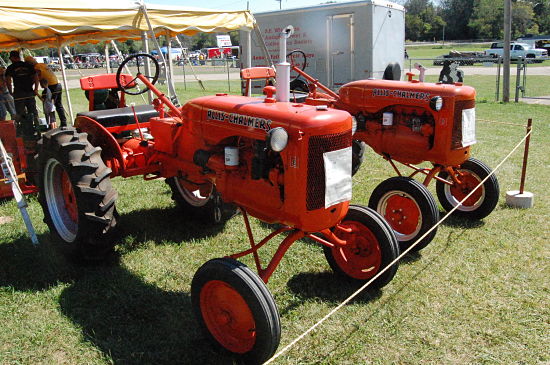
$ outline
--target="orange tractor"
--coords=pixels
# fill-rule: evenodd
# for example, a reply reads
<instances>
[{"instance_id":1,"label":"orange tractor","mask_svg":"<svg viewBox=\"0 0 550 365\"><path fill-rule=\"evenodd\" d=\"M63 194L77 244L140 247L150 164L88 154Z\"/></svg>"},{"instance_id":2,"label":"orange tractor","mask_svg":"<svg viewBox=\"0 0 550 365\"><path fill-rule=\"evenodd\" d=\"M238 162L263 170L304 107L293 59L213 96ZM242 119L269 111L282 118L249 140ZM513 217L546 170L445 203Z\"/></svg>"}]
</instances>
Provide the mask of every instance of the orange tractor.
<instances>
[{"instance_id":1,"label":"orange tractor","mask_svg":"<svg viewBox=\"0 0 550 365\"><path fill-rule=\"evenodd\" d=\"M111 184L111 178L141 175L146 179L165 178L184 213L199 214L218 222L228 218L227 204L236 205L242 213L250 241L250 249L206 262L195 274L191 288L192 303L199 322L211 340L248 362L259 363L268 359L278 347L280 336L280 323L278 311L266 284L286 252L295 241L306 237L322 245L329 265L337 273L349 279L363 282L371 279L399 255L399 245L390 227L379 214L369 208L350 204L351 194L352 119L349 113L320 106L293 103L275 99L273 87L266 87L267 95L265 99L220 94L193 99L178 108L154 86L160 68L151 56L143 54L129 57L120 65L117 74L91 76L81 80L82 87L88 91L88 97L98 98L102 89L117 88L128 94L138 94L150 90L157 96L151 105L124 107L78 113L73 127L52 130L42 136L37 157L39 197L49 229L60 240L73 246L86 259L100 259L113 248L112 234L119 218L115 207L117 195ZM253 238L248 215L269 223L280 223L279 228L258 242ZM267 265L262 264L258 250L281 233L284 237ZM373 287L382 287L392 279L398 267L392 265L373 282ZM153 76L141 74L138 69L146 56L157 66ZM253 256L258 275L236 259L249 254ZM126 63L136 61L138 72L135 78L121 73Z\"/></svg>"},{"instance_id":2,"label":"orange tractor","mask_svg":"<svg viewBox=\"0 0 550 365\"><path fill-rule=\"evenodd\" d=\"M291 62L293 71L298 75L290 84L300 91L307 89L308 93L302 101L308 105L323 105L350 112L354 119L353 150L353 173L357 172L362 162L365 143L390 163L398 176L384 181L375 188L369 200L369 206L384 216L396 234L402 250L406 249L429 230L440 219L436 201L426 187L435 179L437 196L444 209L450 211L484 179L492 172L483 162L470 157L470 148L475 142L475 89L458 83L452 85L428 83L412 79L411 73L408 81L378 80L371 79L351 82L342 86L337 94L304 72L306 65L306 56L301 50L294 50L287 55ZM496 176L492 176L455 211L455 215L471 219L482 219L493 211L499 199L499 186ZM435 229L412 249L418 251L427 245L436 234ZM404 176L396 162L414 170L409 176ZM425 161L431 162L432 166L426 169L415 165ZM425 174L422 184L412 178L418 174Z\"/></svg>"}]
</instances>

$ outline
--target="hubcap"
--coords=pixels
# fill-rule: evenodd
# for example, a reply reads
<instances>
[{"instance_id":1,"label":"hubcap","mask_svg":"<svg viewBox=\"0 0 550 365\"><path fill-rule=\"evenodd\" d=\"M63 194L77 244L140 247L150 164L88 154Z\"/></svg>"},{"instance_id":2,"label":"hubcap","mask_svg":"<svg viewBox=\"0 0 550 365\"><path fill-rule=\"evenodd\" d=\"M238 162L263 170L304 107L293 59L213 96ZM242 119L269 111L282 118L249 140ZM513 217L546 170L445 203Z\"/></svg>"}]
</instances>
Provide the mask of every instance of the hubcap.
<instances>
[{"instance_id":1,"label":"hubcap","mask_svg":"<svg viewBox=\"0 0 550 365\"><path fill-rule=\"evenodd\" d=\"M194 184L190 182L184 180L180 178L176 178L176 184L178 191L184 200L189 204L195 207L201 207L207 204L213 191L213 185L208 183L204 184Z\"/></svg>"},{"instance_id":2,"label":"hubcap","mask_svg":"<svg viewBox=\"0 0 550 365\"><path fill-rule=\"evenodd\" d=\"M472 172L467 170L457 170L457 177L460 182L460 184L453 183L453 185L445 184L445 195L447 199L453 206L457 206L459 202L467 196L482 180L481 178ZM485 191L484 186L482 186L474 192L458 209L462 211L474 211L483 203L485 196Z\"/></svg>"},{"instance_id":3,"label":"hubcap","mask_svg":"<svg viewBox=\"0 0 550 365\"><path fill-rule=\"evenodd\" d=\"M375 275L379 270L382 262L382 256L379 244L377 239L370 229L358 222L354 221L345 221L340 224L343 228L351 229L351 232L346 232L342 230L335 232L339 238L347 242L345 246L336 246L332 249L334 258L338 265L345 273L354 278L362 280L368 279Z\"/></svg>"},{"instance_id":4,"label":"hubcap","mask_svg":"<svg viewBox=\"0 0 550 365\"><path fill-rule=\"evenodd\" d=\"M420 207L412 196L402 191L390 191L383 195L377 206L377 211L382 214L396 234L396 238L400 241L408 241L417 236L421 229L423 220Z\"/></svg>"},{"instance_id":5,"label":"hubcap","mask_svg":"<svg viewBox=\"0 0 550 365\"><path fill-rule=\"evenodd\" d=\"M256 338L256 329L254 317L249 307L243 297L230 285L224 281L212 280L205 284L200 293L200 308L206 325L209 331L218 342L225 348L232 352L241 354L249 351L253 348Z\"/></svg>"},{"instance_id":6,"label":"hubcap","mask_svg":"<svg viewBox=\"0 0 550 365\"><path fill-rule=\"evenodd\" d=\"M78 231L78 208L74 191L68 175L59 162L52 158L48 160L44 169L44 192L49 214L59 236L66 242L74 242Z\"/></svg>"}]
</instances>

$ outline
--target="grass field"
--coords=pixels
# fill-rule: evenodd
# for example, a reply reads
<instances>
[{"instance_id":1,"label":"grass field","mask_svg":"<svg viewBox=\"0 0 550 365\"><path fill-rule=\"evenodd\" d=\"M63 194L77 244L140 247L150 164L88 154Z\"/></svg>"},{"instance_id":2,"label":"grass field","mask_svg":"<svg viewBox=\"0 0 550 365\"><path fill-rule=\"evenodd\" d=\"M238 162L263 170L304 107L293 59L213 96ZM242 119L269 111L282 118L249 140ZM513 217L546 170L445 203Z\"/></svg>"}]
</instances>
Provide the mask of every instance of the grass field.
<instances>
[{"instance_id":1,"label":"grass field","mask_svg":"<svg viewBox=\"0 0 550 365\"><path fill-rule=\"evenodd\" d=\"M501 189L499 205L492 214L479 223L450 218L442 224L434 241L419 254L411 255L404 259L394 280L381 291L362 294L275 362L283 364L548 364L550 343L549 269L550 199L547 190L550 149L550 107L537 105L493 103L494 79L481 76L471 78L471 84L478 88L477 118L484 120L521 124L533 117L534 125L526 188L535 194L535 208L527 210L510 209L504 205L505 191L518 188L522 156L520 148L497 173ZM193 274L206 260L246 248L247 239L241 216L234 217L223 227L211 227L181 218L171 199L168 187L160 180L146 182L139 178L117 179L112 180L119 193L120 233L116 259L99 266L79 266L67 258L62 247L51 240L35 197L30 197L29 211L39 235L41 246L32 248L13 200L0 203L0 232L0 364L233 364L232 360L211 347L200 334L192 313L189 290ZM274 296L282 319L281 348L326 314L356 289L332 276L320 247L309 242L298 242L289 251L268 285ZM494 168L524 135L524 128L481 121L477 125L478 142L473 148L473 155ZM362 168L354 178L354 203L365 204L376 184L393 175L391 168L380 157L369 151ZM195 89L177 93L188 98L225 90L224 82L207 82L208 93ZM72 92L75 110L84 110L87 104L79 92ZM255 237L265 236L270 230L266 225L253 221ZM537 87L544 89L550 78L538 78ZM275 251L272 244L262 254L266 258ZM249 257L243 262L253 265Z\"/></svg>"}]
</instances>

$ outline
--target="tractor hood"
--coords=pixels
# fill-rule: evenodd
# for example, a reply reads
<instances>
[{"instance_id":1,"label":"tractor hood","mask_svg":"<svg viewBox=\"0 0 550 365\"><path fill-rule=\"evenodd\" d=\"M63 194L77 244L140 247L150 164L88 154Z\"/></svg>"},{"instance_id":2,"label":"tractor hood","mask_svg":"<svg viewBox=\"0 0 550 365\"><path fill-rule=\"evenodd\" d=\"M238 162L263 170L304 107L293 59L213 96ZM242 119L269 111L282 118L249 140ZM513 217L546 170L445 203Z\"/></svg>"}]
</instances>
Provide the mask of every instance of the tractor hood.
<instances>
[{"instance_id":1,"label":"tractor hood","mask_svg":"<svg viewBox=\"0 0 550 365\"><path fill-rule=\"evenodd\" d=\"M449 84L418 82L416 79L410 82L404 81L378 80L363 80L348 83L339 89L340 102L346 106L346 110L350 110L375 112L385 106L398 104L402 105L423 106L428 107L431 99L436 96L441 96L444 100L447 98L452 98L457 101L464 100L475 100L475 89L471 87L462 85L461 83Z\"/></svg>"}]
</instances>

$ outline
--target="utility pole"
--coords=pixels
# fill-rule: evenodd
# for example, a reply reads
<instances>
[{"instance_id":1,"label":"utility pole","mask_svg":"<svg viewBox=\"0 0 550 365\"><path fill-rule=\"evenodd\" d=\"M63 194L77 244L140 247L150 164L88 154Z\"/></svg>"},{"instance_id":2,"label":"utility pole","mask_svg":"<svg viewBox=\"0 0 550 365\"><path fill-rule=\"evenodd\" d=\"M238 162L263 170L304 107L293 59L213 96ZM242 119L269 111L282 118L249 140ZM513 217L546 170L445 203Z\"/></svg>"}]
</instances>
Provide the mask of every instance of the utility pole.
<instances>
[{"instance_id":1,"label":"utility pole","mask_svg":"<svg viewBox=\"0 0 550 365\"><path fill-rule=\"evenodd\" d=\"M282 9L282 0L276 0L274 1L278 1L280 5L280 9Z\"/></svg>"},{"instance_id":2,"label":"utility pole","mask_svg":"<svg viewBox=\"0 0 550 365\"><path fill-rule=\"evenodd\" d=\"M509 103L510 85L510 55L511 33L511 21L512 17L511 4L511 0L504 0L504 29L503 62L503 103Z\"/></svg>"}]
</instances>

